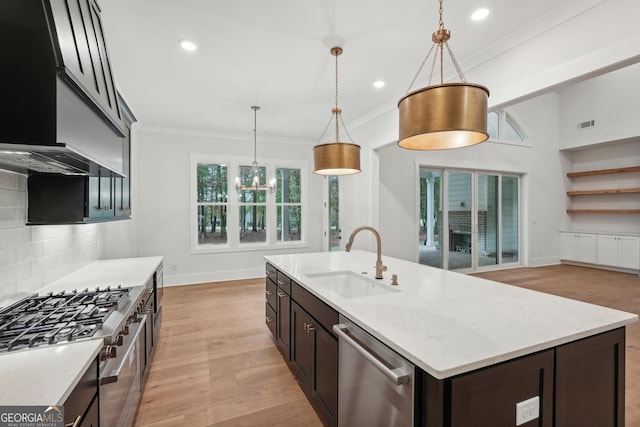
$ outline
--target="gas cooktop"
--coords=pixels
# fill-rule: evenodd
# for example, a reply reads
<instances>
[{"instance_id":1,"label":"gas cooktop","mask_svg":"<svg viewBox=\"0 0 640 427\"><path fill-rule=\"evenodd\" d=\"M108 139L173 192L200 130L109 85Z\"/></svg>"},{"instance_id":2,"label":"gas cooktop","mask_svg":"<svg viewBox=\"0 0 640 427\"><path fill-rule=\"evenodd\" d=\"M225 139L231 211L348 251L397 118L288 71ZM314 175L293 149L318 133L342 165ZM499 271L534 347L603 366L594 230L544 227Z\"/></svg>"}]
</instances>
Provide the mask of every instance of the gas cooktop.
<instances>
[{"instance_id":1,"label":"gas cooktop","mask_svg":"<svg viewBox=\"0 0 640 427\"><path fill-rule=\"evenodd\" d=\"M125 302L131 288L123 288L119 286L115 288L108 287L101 289L66 292L29 297L0 310L0 352L30 348L91 337L95 335L107 318Z\"/></svg>"}]
</instances>

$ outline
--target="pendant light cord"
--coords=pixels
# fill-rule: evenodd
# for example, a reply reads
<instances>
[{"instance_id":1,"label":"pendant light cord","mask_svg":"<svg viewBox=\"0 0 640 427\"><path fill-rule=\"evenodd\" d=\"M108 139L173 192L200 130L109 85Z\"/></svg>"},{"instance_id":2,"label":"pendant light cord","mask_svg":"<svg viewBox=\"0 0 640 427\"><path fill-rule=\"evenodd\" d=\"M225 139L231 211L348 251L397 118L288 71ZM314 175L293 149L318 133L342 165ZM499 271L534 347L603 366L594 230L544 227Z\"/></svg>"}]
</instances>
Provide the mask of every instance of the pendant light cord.
<instances>
[{"instance_id":1,"label":"pendant light cord","mask_svg":"<svg viewBox=\"0 0 640 427\"><path fill-rule=\"evenodd\" d=\"M252 108L254 112L254 126L253 130L254 136L254 157L253 164L254 168L257 167L257 109L260 107L253 106Z\"/></svg>"},{"instance_id":2,"label":"pendant light cord","mask_svg":"<svg viewBox=\"0 0 640 427\"><path fill-rule=\"evenodd\" d=\"M335 108L334 112L335 116L336 138L336 142L340 142L339 133L339 120L340 110L338 106L338 58L340 51L336 50L335 53Z\"/></svg>"}]
</instances>

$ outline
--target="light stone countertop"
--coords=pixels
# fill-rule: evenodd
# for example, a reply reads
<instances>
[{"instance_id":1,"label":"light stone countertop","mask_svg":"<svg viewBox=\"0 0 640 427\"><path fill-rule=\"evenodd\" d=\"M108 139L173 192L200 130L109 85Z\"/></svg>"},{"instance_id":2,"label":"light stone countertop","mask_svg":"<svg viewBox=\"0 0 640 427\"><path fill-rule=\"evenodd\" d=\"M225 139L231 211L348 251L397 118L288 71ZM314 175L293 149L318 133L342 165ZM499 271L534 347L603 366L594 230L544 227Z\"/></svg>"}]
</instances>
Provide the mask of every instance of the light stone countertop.
<instances>
[{"instance_id":1,"label":"light stone countertop","mask_svg":"<svg viewBox=\"0 0 640 427\"><path fill-rule=\"evenodd\" d=\"M302 286L375 337L436 378L441 379L467 372L627 325L638 320L638 316L634 314L422 265L386 256L381 257L388 269L381 283L390 284L392 274L397 274L400 291L359 298L345 298L323 286L306 274L338 271L367 272L367 277L374 278L376 254L364 251L315 253L265 256L266 260L278 268Z\"/></svg>"},{"instance_id":2,"label":"light stone countertop","mask_svg":"<svg viewBox=\"0 0 640 427\"><path fill-rule=\"evenodd\" d=\"M85 340L69 343L52 345L29 350L24 350L3 354L0 359L0 405L62 405L66 400L102 348L102 340Z\"/></svg>"},{"instance_id":3,"label":"light stone countertop","mask_svg":"<svg viewBox=\"0 0 640 427\"><path fill-rule=\"evenodd\" d=\"M63 404L77 383L103 346L103 339L97 338L0 354L0 405L52 405ZM162 261L163 257L147 257L99 260L77 270L38 291L40 295L52 292L92 289L98 286L103 287L109 286L140 287L145 285Z\"/></svg>"}]
</instances>

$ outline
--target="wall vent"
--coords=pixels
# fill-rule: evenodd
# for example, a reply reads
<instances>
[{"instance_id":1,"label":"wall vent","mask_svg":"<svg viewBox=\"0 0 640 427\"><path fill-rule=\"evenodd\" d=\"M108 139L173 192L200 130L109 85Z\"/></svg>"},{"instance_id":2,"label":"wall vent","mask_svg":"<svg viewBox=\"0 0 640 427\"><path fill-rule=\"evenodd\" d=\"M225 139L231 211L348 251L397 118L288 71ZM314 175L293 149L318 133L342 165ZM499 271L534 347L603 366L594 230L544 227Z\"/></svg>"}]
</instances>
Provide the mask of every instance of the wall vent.
<instances>
[{"instance_id":1,"label":"wall vent","mask_svg":"<svg viewBox=\"0 0 640 427\"><path fill-rule=\"evenodd\" d=\"M577 124L577 130L581 130L593 127L595 126L595 121L593 120L588 121L582 122Z\"/></svg>"}]
</instances>

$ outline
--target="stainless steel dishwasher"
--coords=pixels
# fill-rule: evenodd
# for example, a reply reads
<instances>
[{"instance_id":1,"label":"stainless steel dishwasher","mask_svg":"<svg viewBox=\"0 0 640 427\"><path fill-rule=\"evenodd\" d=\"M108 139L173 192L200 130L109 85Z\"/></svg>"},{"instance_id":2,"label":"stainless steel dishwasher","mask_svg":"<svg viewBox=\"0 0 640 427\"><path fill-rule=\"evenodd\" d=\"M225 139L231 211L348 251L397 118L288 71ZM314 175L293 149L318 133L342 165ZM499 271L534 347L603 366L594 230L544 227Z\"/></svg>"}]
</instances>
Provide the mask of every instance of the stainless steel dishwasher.
<instances>
[{"instance_id":1,"label":"stainless steel dishwasher","mask_svg":"<svg viewBox=\"0 0 640 427\"><path fill-rule=\"evenodd\" d=\"M341 315L339 324L332 326L339 338L338 425L342 427L413 427L414 365Z\"/></svg>"}]
</instances>

